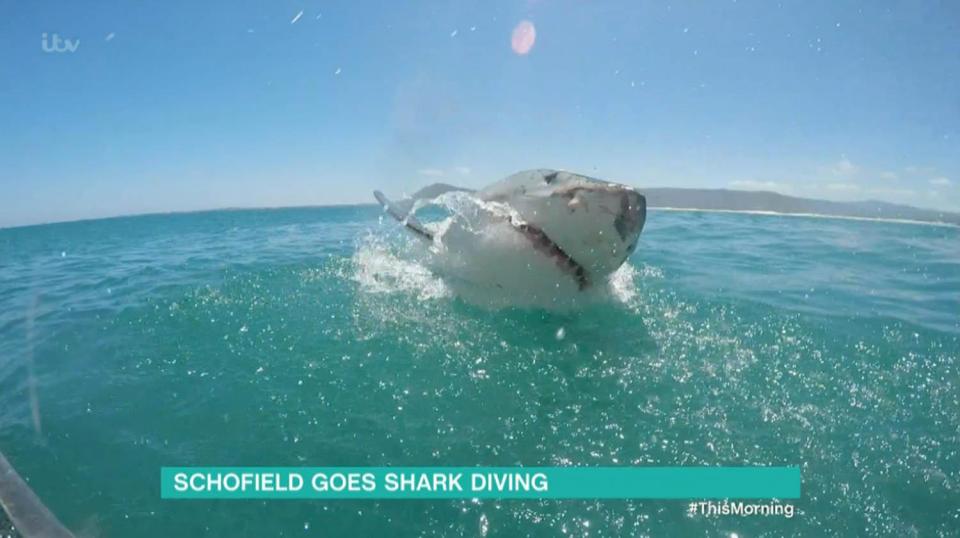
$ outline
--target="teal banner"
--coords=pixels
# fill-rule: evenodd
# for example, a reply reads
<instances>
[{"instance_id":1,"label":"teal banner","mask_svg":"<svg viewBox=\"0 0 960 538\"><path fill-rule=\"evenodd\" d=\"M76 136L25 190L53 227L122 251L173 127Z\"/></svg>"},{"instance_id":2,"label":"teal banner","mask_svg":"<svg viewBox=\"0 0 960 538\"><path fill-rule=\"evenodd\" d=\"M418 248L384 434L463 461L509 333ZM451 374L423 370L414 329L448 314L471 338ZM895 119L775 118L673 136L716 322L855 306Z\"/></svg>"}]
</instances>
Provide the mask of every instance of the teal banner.
<instances>
[{"instance_id":1,"label":"teal banner","mask_svg":"<svg viewBox=\"0 0 960 538\"><path fill-rule=\"evenodd\" d=\"M162 467L161 472L161 498L172 499L502 499L795 499L800 497L801 479L799 467Z\"/></svg>"}]
</instances>

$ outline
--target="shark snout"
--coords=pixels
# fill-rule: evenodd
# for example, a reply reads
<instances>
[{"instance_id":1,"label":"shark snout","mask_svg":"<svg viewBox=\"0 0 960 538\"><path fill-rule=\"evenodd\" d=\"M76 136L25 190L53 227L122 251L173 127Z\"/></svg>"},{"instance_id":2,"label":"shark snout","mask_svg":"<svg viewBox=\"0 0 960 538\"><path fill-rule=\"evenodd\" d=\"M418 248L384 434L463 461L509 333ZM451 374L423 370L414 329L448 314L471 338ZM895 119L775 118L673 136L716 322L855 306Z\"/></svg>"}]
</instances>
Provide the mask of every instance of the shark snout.
<instances>
[{"instance_id":1,"label":"shark snout","mask_svg":"<svg viewBox=\"0 0 960 538\"><path fill-rule=\"evenodd\" d=\"M640 233L645 222L646 210L646 202L645 197L635 190L626 186L615 184L599 184L595 185L578 185L556 190L552 195L567 200L566 207L572 212L582 209L589 211L596 209L613 216L617 232L623 241L629 242Z\"/></svg>"}]
</instances>

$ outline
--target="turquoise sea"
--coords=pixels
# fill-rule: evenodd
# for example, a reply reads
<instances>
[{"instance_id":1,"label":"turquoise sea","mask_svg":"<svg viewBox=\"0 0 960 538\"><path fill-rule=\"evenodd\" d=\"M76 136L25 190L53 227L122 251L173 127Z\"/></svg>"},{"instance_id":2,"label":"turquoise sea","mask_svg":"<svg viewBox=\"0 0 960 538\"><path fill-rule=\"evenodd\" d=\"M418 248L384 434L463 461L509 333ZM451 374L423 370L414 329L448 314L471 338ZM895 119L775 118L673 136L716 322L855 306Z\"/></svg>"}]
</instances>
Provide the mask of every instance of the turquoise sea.
<instances>
[{"instance_id":1,"label":"turquoise sea","mask_svg":"<svg viewBox=\"0 0 960 538\"><path fill-rule=\"evenodd\" d=\"M61 520L81 536L236 536L958 536L960 523L960 229L925 225L763 215L651 211L637 251L618 276L610 300L572 311L480 307L450 295L441 279L404 257L408 239L373 206L227 211L131 217L0 230L0 448ZM684 501L164 501L159 498L159 467L191 465L245 466L800 465L804 490L794 517L688 516Z\"/></svg>"}]
</instances>

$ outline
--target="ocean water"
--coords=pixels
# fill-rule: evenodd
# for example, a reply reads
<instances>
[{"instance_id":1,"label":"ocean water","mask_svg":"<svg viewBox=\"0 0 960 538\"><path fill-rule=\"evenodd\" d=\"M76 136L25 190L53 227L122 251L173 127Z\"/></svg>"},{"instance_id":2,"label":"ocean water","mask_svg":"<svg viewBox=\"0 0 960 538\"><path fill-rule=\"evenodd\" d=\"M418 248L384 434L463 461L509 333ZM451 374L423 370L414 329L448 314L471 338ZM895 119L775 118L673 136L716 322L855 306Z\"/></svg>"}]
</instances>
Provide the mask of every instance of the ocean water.
<instances>
[{"instance_id":1,"label":"ocean water","mask_svg":"<svg viewBox=\"0 0 960 538\"><path fill-rule=\"evenodd\" d=\"M0 230L0 448L67 527L87 536L732 536L958 536L960 527L960 229L925 225L739 214L651 211L638 250L616 275L607 300L571 311L482 307L457 297L441 279L406 256L409 240L373 206L231 211L135 217ZM804 489L794 517L689 517L683 501L164 501L159 499L159 468L177 465L406 465L801 465Z\"/></svg>"}]
</instances>

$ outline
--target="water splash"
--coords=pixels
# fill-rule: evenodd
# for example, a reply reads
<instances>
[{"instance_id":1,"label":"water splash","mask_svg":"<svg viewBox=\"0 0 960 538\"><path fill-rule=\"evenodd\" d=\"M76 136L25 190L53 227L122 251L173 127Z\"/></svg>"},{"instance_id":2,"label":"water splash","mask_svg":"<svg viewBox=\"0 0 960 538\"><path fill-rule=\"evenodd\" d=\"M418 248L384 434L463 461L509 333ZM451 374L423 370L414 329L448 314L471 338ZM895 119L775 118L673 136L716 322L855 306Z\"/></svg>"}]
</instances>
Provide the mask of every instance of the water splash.
<instances>
[{"instance_id":1,"label":"water splash","mask_svg":"<svg viewBox=\"0 0 960 538\"><path fill-rule=\"evenodd\" d=\"M353 280L359 284L362 291L368 293L411 293L422 299L434 299L449 296L450 293L443 280L434 275L423 265L412 259L405 259L388 244L384 238L368 235L360 243L352 259L354 269ZM399 245L409 247L413 245Z\"/></svg>"}]
</instances>

